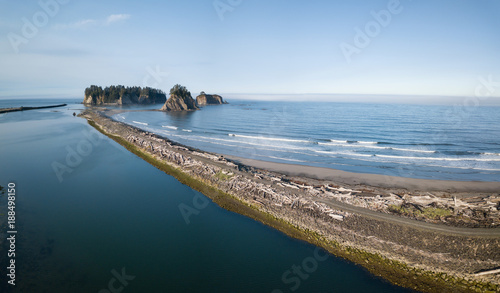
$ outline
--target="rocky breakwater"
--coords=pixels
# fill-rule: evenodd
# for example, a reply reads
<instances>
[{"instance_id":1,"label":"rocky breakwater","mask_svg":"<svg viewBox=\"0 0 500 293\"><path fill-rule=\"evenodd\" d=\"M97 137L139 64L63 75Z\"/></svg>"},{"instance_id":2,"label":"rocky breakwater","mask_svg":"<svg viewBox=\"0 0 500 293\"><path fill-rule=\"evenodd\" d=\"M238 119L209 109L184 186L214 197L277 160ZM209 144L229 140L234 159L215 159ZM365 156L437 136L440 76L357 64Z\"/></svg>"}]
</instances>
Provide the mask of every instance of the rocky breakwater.
<instances>
[{"instance_id":1,"label":"rocky breakwater","mask_svg":"<svg viewBox=\"0 0 500 293\"><path fill-rule=\"evenodd\" d=\"M160 110L163 111L187 111L198 110L198 108L195 101L192 97L190 92L183 86L179 85L175 85L170 91L170 96L163 106Z\"/></svg>"},{"instance_id":2,"label":"rocky breakwater","mask_svg":"<svg viewBox=\"0 0 500 293\"><path fill-rule=\"evenodd\" d=\"M47 106L33 107L26 107L24 106L12 108L0 108L0 114L4 113L21 111L34 110L41 109L45 109L63 107L68 105L66 104L60 104L56 105Z\"/></svg>"},{"instance_id":3,"label":"rocky breakwater","mask_svg":"<svg viewBox=\"0 0 500 293\"><path fill-rule=\"evenodd\" d=\"M281 230L290 235L323 247L335 254L362 265L374 274L385 278L393 283L425 292L449 292L494 291L499 289L500 277L496 274L480 273L500 268L500 237L498 229L470 228L446 226L374 211L356 206L356 201L369 207L369 199L373 197L373 204L392 206L404 201L417 206L421 204L408 199L411 195L400 196L382 189L370 190L361 186L341 186L330 180L311 180L307 178L291 177L278 173L246 166L224 158L219 155L205 152L187 147L129 125L118 122L97 111L88 110L81 114L95 127L132 151L141 154L151 163L160 168L165 164L187 176L210 187L202 191L221 206L249 216ZM234 205L226 206L225 201L232 198L240 202L240 207ZM214 195L206 190L218 190L218 195Z\"/></svg>"},{"instance_id":4,"label":"rocky breakwater","mask_svg":"<svg viewBox=\"0 0 500 293\"><path fill-rule=\"evenodd\" d=\"M206 94L203 92L201 92L199 96L196 97L196 102L198 106L213 105L227 104L227 103L220 95L216 95Z\"/></svg>"}]
</instances>

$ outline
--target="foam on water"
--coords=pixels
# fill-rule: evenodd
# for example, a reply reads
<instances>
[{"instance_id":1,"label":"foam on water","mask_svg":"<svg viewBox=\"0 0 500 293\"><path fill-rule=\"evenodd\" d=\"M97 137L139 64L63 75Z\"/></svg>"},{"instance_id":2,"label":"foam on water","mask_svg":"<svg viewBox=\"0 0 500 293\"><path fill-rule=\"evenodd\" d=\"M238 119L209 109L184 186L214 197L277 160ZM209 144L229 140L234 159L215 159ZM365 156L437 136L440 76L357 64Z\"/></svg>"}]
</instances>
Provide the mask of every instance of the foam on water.
<instances>
[{"instance_id":1,"label":"foam on water","mask_svg":"<svg viewBox=\"0 0 500 293\"><path fill-rule=\"evenodd\" d=\"M353 156L366 157L373 157L374 155L363 154L355 153L336 152L332 151L315 151L315 152L324 154L341 155Z\"/></svg>"},{"instance_id":2,"label":"foam on water","mask_svg":"<svg viewBox=\"0 0 500 293\"><path fill-rule=\"evenodd\" d=\"M436 151L428 150L413 149L401 148L389 147L386 149L390 149L400 151L414 152L427 153L436 153Z\"/></svg>"},{"instance_id":3,"label":"foam on water","mask_svg":"<svg viewBox=\"0 0 500 293\"><path fill-rule=\"evenodd\" d=\"M293 142L306 143L310 143L310 141L306 140L289 139L285 138L268 137L244 135L234 134L231 133L227 135L234 137L238 137L250 139L264 140L275 141Z\"/></svg>"}]
</instances>

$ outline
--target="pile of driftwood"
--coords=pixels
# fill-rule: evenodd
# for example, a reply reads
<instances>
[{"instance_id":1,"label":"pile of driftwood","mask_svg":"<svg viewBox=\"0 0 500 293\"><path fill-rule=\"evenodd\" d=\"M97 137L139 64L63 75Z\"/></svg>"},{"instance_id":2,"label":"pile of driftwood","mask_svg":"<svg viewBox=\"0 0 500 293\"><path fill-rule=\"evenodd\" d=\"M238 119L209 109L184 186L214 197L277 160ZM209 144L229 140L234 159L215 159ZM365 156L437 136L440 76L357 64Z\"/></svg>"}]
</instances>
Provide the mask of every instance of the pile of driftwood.
<instances>
[{"instance_id":1,"label":"pile of driftwood","mask_svg":"<svg viewBox=\"0 0 500 293\"><path fill-rule=\"evenodd\" d=\"M265 206L270 205L306 209L313 213L322 214L336 220L343 220L347 214L330 208L319 199L334 200L348 204L373 210L389 213L394 213L394 207L409 206L421 211L427 208L433 208L451 212L453 216L459 216L473 220L488 220L492 223L497 222L500 217L499 203L500 198L494 194L488 197L452 198L439 197L429 193L421 195L387 193L383 194L370 190L359 190L327 184L317 185L309 185L305 182L297 183L285 176L251 168L251 173L255 181L240 173L236 174L231 170L239 170L237 165L217 155L198 151L192 151L182 146L176 145L145 132L141 135L131 134L127 136L127 140L139 147L144 149L187 173L195 175L206 182L209 182L224 191L238 196L259 206ZM224 180L217 176L220 172L225 175ZM207 163L207 160L217 162L217 165ZM425 212L420 215L425 221ZM447 221L444 217L441 221ZM200 158L208 159L202 161Z\"/></svg>"}]
</instances>

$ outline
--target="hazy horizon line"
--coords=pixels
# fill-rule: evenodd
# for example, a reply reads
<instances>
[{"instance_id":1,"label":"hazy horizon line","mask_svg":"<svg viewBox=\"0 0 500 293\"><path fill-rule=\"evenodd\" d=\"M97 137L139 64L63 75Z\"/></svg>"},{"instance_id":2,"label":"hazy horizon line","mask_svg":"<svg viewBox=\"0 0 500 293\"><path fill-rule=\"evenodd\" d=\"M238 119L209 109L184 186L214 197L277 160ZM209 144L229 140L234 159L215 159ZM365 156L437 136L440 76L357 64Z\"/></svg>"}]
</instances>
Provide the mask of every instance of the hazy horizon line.
<instances>
[{"instance_id":1,"label":"hazy horizon line","mask_svg":"<svg viewBox=\"0 0 500 293\"><path fill-rule=\"evenodd\" d=\"M309 96L306 102L341 102L364 103L384 103L407 104L455 105L460 102L465 106L500 106L500 96L481 97L471 96L437 95L394 94L365 94L343 93L211 93L221 95L225 99L267 101L284 101L291 97L295 98L287 100L291 102L302 102L297 97ZM0 100L33 99L83 99L83 95L79 96L60 94L41 94L39 95L28 95L0 96ZM349 97L349 100L341 99ZM375 97L378 99L370 99Z\"/></svg>"}]
</instances>

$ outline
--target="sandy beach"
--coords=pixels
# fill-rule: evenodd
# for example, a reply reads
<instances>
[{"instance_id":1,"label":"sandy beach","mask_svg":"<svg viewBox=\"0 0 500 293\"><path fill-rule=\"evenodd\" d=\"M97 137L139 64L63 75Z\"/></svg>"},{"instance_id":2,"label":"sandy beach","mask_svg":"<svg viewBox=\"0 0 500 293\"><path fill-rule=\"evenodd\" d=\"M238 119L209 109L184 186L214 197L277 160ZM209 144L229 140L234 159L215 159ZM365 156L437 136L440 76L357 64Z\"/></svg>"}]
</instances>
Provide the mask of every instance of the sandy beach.
<instances>
[{"instance_id":1,"label":"sandy beach","mask_svg":"<svg viewBox=\"0 0 500 293\"><path fill-rule=\"evenodd\" d=\"M436 192L465 193L500 193L500 182L456 181L421 179L409 178L375 174L359 173L354 173L328 168L291 164L273 162L250 159L232 156L225 156L230 159L252 167L263 169L280 173L290 176L304 177L321 180L328 180L337 182L341 184L354 185L365 185L375 187L391 188L406 189L410 191Z\"/></svg>"}]
</instances>

